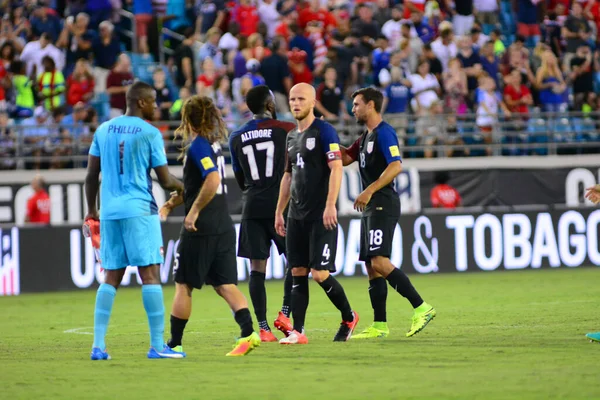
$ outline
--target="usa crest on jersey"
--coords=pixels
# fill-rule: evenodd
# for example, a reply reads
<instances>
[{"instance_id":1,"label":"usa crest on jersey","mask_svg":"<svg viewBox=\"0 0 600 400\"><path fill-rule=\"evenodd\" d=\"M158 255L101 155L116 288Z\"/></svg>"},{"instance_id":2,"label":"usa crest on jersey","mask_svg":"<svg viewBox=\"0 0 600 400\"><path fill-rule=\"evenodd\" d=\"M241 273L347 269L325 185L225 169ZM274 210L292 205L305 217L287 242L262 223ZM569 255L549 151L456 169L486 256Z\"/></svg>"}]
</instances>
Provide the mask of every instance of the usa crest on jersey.
<instances>
[{"instance_id":1,"label":"usa crest on jersey","mask_svg":"<svg viewBox=\"0 0 600 400\"><path fill-rule=\"evenodd\" d=\"M306 143L306 148L309 150L313 150L315 147L315 138L307 138Z\"/></svg>"},{"instance_id":2,"label":"usa crest on jersey","mask_svg":"<svg viewBox=\"0 0 600 400\"><path fill-rule=\"evenodd\" d=\"M367 143L367 153L372 153L374 145L374 143L375 142L371 141Z\"/></svg>"}]
</instances>

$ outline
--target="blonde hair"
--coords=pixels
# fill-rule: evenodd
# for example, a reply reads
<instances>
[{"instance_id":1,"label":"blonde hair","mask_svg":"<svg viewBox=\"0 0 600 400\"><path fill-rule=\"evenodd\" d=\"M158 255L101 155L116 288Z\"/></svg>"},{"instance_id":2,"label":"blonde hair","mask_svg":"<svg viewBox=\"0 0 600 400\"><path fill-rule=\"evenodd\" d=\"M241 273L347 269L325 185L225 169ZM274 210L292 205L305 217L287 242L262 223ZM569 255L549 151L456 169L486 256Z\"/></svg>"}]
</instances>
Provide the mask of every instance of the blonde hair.
<instances>
[{"instance_id":1,"label":"blonde hair","mask_svg":"<svg viewBox=\"0 0 600 400\"><path fill-rule=\"evenodd\" d=\"M211 98L204 96L195 95L186 100L182 108L182 114L180 126L175 130L174 134L175 138L182 138L182 144L179 159L183 159L191 141L193 138L194 134L206 138L210 144L226 139L228 134L227 127L221 116L221 114Z\"/></svg>"}]
</instances>

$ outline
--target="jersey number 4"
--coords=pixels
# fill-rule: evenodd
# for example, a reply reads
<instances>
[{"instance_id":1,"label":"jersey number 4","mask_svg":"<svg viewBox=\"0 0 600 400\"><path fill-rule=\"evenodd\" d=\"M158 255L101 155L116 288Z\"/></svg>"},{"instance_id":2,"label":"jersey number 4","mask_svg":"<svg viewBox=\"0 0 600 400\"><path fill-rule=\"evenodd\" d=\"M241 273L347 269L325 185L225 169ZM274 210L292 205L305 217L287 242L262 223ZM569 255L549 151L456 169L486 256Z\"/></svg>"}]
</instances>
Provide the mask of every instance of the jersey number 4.
<instances>
[{"instance_id":1,"label":"jersey number 4","mask_svg":"<svg viewBox=\"0 0 600 400\"><path fill-rule=\"evenodd\" d=\"M266 151L265 173L265 177L273 177L274 149L274 144L271 140L266 142L261 142L254 145L247 145L242 148L243 153L246 155L250 169L252 179L256 181L260 180L260 175L257 164L254 149L255 146L257 151Z\"/></svg>"}]
</instances>

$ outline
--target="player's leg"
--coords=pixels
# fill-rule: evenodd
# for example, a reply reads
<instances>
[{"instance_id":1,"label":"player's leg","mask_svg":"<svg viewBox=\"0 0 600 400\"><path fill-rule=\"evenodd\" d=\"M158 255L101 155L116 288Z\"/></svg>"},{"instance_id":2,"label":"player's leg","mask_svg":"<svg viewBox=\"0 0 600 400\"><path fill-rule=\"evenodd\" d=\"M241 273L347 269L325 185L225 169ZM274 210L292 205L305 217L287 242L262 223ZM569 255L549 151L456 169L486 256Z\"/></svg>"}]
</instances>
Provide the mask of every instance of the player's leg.
<instances>
[{"instance_id":1,"label":"player's leg","mask_svg":"<svg viewBox=\"0 0 600 400\"><path fill-rule=\"evenodd\" d=\"M287 337L280 340L280 344L306 344L309 342L303 332L304 330L305 319L309 301L309 294L308 279L309 271L308 267L309 259L308 255L310 231L306 230L306 221L296 220L289 217L287 221L286 247L289 265L292 277L291 304L293 319L292 331L284 331Z\"/></svg>"},{"instance_id":2,"label":"player's leg","mask_svg":"<svg viewBox=\"0 0 600 400\"><path fill-rule=\"evenodd\" d=\"M130 265L138 266L138 272L142 281L142 298L148 321L150 333L150 350L147 354L148 358L181 358L186 357L184 353L175 352L166 345L164 339L164 300L160 277L160 266L164 261L162 253L163 243L160 222L157 214L148 216L129 218L121 221L123 235L127 257Z\"/></svg>"},{"instance_id":3,"label":"player's leg","mask_svg":"<svg viewBox=\"0 0 600 400\"><path fill-rule=\"evenodd\" d=\"M175 288L175 294L172 306L170 318L170 328L171 336L167 343L169 347L178 351L182 351L182 340L184 331L187 323L191 315L192 307L192 294L193 288L186 284L176 283Z\"/></svg>"},{"instance_id":4,"label":"player's leg","mask_svg":"<svg viewBox=\"0 0 600 400\"><path fill-rule=\"evenodd\" d=\"M91 357L92 360L102 360L111 359L106 350L105 339L117 289L120 284L124 274L127 263L124 244L121 231L119 220L101 220L100 225L101 247L100 251L103 268L105 269L105 282L99 286L96 296L94 315L94 336Z\"/></svg>"},{"instance_id":5,"label":"player's leg","mask_svg":"<svg viewBox=\"0 0 600 400\"><path fill-rule=\"evenodd\" d=\"M342 286L330 273L336 270L335 263L337 248L338 229L328 230L324 227L322 220L311 222L310 233L310 259L309 264L313 278L323 289L331 302L341 313L342 321L340 328L333 341L345 341L349 339L357 324L359 319L358 314L352 309Z\"/></svg>"},{"instance_id":6,"label":"player's leg","mask_svg":"<svg viewBox=\"0 0 600 400\"><path fill-rule=\"evenodd\" d=\"M217 293L226 301L234 314L234 318L240 329L240 337L237 341L232 351L227 354L227 356L242 356L247 354L255 348L259 346L261 342L260 337L254 330L253 323L247 300L237 286L237 264L235 252L235 230L213 237L214 245L213 249L215 256L206 277L206 283L212 285Z\"/></svg>"},{"instance_id":7,"label":"player's leg","mask_svg":"<svg viewBox=\"0 0 600 400\"><path fill-rule=\"evenodd\" d=\"M291 294L293 282L293 277L289 265L285 265L284 288L284 292L282 302L282 306L274 323L275 328L283 332L286 336L293 330L291 322L289 318L291 314ZM274 219L272 219L267 221L268 225L266 227L270 233L270 240L272 240L278 251L279 255L286 254L285 238L277 234L274 227Z\"/></svg>"}]
</instances>

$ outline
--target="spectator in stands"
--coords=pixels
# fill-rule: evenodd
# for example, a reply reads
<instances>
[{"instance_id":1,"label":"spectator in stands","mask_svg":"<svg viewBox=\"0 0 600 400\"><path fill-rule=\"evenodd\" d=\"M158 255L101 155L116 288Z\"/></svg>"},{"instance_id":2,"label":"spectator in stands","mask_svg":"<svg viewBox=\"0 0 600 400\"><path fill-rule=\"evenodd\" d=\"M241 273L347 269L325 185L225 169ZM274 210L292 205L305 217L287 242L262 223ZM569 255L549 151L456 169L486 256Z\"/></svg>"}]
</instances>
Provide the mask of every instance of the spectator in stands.
<instances>
[{"instance_id":1,"label":"spectator in stands","mask_svg":"<svg viewBox=\"0 0 600 400\"><path fill-rule=\"evenodd\" d=\"M482 70L481 61L479 55L474 52L472 42L470 36L463 36L458 41L458 47L459 51L457 57L462 64L462 66L466 73L469 93L471 93L470 97L473 98L473 94L478 85L477 79L481 74Z\"/></svg>"},{"instance_id":2,"label":"spectator in stands","mask_svg":"<svg viewBox=\"0 0 600 400\"><path fill-rule=\"evenodd\" d=\"M173 95L170 89L166 83L166 75L163 67L159 66L155 70L153 74L153 87L156 92L156 100L160 117L159 121L169 121L169 111L173 103Z\"/></svg>"},{"instance_id":3,"label":"spectator in stands","mask_svg":"<svg viewBox=\"0 0 600 400\"><path fill-rule=\"evenodd\" d=\"M443 78L442 80L445 94L444 99L445 113L450 114L463 115L467 113L468 109L467 98L469 94L468 83L468 76L459 58L454 58L449 61L449 66L447 71L443 73Z\"/></svg>"},{"instance_id":4,"label":"spectator in stands","mask_svg":"<svg viewBox=\"0 0 600 400\"><path fill-rule=\"evenodd\" d=\"M517 68L523 71L529 68L530 59L530 55L529 51L525 46L525 42L526 40L524 36L518 35L515 40L515 42L510 45L502 61L501 68L503 75L507 75L513 69Z\"/></svg>"},{"instance_id":5,"label":"spectator in stands","mask_svg":"<svg viewBox=\"0 0 600 400\"><path fill-rule=\"evenodd\" d=\"M90 28L94 30L97 28L102 21L110 20L112 18L113 8L118 10L122 8L121 0L87 0L85 10L87 14L91 16L90 24Z\"/></svg>"},{"instance_id":6,"label":"spectator in stands","mask_svg":"<svg viewBox=\"0 0 600 400\"><path fill-rule=\"evenodd\" d=\"M413 12L417 11L424 12L425 8L426 0L408 0L404 2L405 9L404 7L404 13L403 17L406 19L410 18Z\"/></svg>"},{"instance_id":7,"label":"spectator in stands","mask_svg":"<svg viewBox=\"0 0 600 400\"><path fill-rule=\"evenodd\" d=\"M522 76L521 71L517 69L513 69L506 80L507 84L504 89L504 101L513 117L522 119L527 117L529 112L529 106L533 106L533 100L532 95L528 87L522 83Z\"/></svg>"},{"instance_id":8,"label":"spectator in stands","mask_svg":"<svg viewBox=\"0 0 600 400\"><path fill-rule=\"evenodd\" d=\"M249 36L257 32L257 27L260 20L256 6L253 4L252 0L239 0L239 4L232 10L231 20L237 22L240 26L240 33L245 36Z\"/></svg>"},{"instance_id":9,"label":"spectator in stands","mask_svg":"<svg viewBox=\"0 0 600 400\"><path fill-rule=\"evenodd\" d=\"M384 23L381 29L381 33L386 36L389 41L391 48L395 50L399 48L400 41L401 37L402 21L403 12L404 9L402 5L398 4L392 8L391 19Z\"/></svg>"},{"instance_id":10,"label":"spectator in stands","mask_svg":"<svg viewBox=\"0 0 600 400\"><path fill-rule=\"evenodd\" d=\"M44 154L45 141L50 141L50 129L47 127L46 122L49 116L48 112L41 106L37 106L33 114L33 117L23 120L21 124L22 129L19 134L23 135L25 144L28 148L22 153L26 156L32 156L37 158L32 162L26 162L26 168L31 169L40 169L42 165L40 157Z\"/></svg>"},{"instance_id":11,"label":"spectator in stands","mask_svg":"<svg viewBox=\"0 0 600 400\"><path fill-rule=\"evenodd\" d=\"M306 52L296 49L288 52L288 66L291 74L292 80L292 84L295 85L301 83L313 84L313 75L312 73L306 64L306 59L307 55Z\"/></svg>"},{"instance_id":12,"label":"spectator in stands","mask_svg":"<svg viewBox=\"0 0 600 400\"><path fill-rule=\"evenodd\" d=\"M423 21L423 12L419 11L415 11L411 13L411 19L412 25L418 36L424 44L430 43L434 38L434 32L432 28L428 24Z\"/></svg>"},{"instance_id":13,"label":"spectator in stands","mask_svg":"<svg viewBox=\"0 0 600 400\"><path fill-rule=\"evenodd\" d=\"M231 94L231 86L229 78L226 74L222 76L218 77L214 83L214 94L215 104L220 111L223 118L228 124L234 123L234 117L233 100Z\"/></svg>"},{"instance_id":14,"label":"spectator in stands","mask_svg":"<svg viewBox=\"0 0 600 400\"><path fill-rule=\"evenodd\" d=\"M74 139L79 139L85 136L89 135L89 128L85 125L85 121L87 117L88 113L88 109L85 103L81 102L74 105L72 113L67 115L62 119L61 124Z\"/></svg>"},{"instance_id":15,"label":"spectator in stands","mask_svg":"<svg viewBox=\"0 0 600 400\"><path fill-rule=\"evenodd\" d=\"M484 143L491 144L493 140L493 133L497 126L499 118L499 113L502 108L507 119L511 116L510 112L497 92L494 80L488 76L483 76L479 78L479 85L477 97L477 111L476 124L483 137ZM490 146L486 150L487 155L492 155L492 150Z\"/></svg>"},{"instance_id":16,"label":"spectator in stands","mask_svg":"<svg viewBox=\"0 0 600 400\"><path fill-rule=\"evenodd\" d=\"M26 42L25 40L20 37L15 35L15 30L12 25L11 20L5 16L0 22L0 45L8 42L12 43L19 52L22 50Z\"/></svg>"},{"instance_id":17,"label":"spectator in stands","mask_svg":"<svg viewBox=\"0 0 600 400\"><path fill-rule=\"evenodd\" d=\"M267 47L265 47L263 38L260 33L254 33L248 37L248 46L250 50L250 58L253 58L262 63L263 59L271 55L271 50Z\"/></svg>"},{"instance_id":18,"label":"spectator in stands","mask_svg":"<svg viewBox=\"0 0 600 400\"><path fill-rule=\"evenodd\" d=\"M120 45L119 40L114 33L114 25L109 21L102 21L99 26L99 35L92 40L92 48L94 63L94 68L93 72L95 84L95 93L104 93L106 90L106 81L110 71L116 63L120 50Z\"/></svg>"},{"instance_id":19,"label":"spectator in stands","mask_svg":"<svg viewBox=\"0 0 600 400\"><path fill-rule=\"evenodd\" d=\"M174 102L170 110L170 119L174 121L179 121L181 118L181 110L183 105L185 101L191 97L191 92L188 87L184 86L179 89L179 99Z\"/></svg>"},{"instance_id":20,"label":"spectator in stands","mask_svg":"<svg viewBox=\"0 0 600 400\"><path fill-rule=\"evenodd\" d=\"M390 7L392 3L388 0L375 0L376 5L374 8L374 13L373 18L380 28L389 20L393 17L391 15L392 13Z\"/></svg>"},{"instance_id":21,"label":"spectator in stands","mask_svg":"<svg viewBox=\"0 0 600 400\"><path fill-rule=\"evenodd\" d=\"M489 37L482 33L481 28L476 21L473 26L470 33L471 41L473 45L473 48L476 53L480 53L480 49L489 41Z\"/></svg>"},{"instance_id":22,"label":"spectator in stands","mask_svg":"<svg viewBox=\"0 0 600 400\"><path fill-rule=\"evenodd\" d=\"M290 41L291 31L291 24L298 24L298 14L296 10L295 0L289 0L284 3L284 5L279 11L281 17L280 21L277 25L274 33L278 36L282 36L286 41ZM278 3L278 8L281 3Z\"/></svg>"},{"instance_id":23,"label":"spectator in stands","mask_svg":"<svg viewBox=\"0 0 600 400\"><path fill-rule=\"evenodd\" d=\"M571 66L571 60L575 55L579 46L589 44L591 36L591 29L589 24L583 14L583 11L581 3L573 2L570 15L565 21L562 33L563 38L566 38L566 51L563 60L563 68L565 71L569 71Z\"/></svg>"},{"instance_id":24,"label":"spectator in stands","mask_svg":"<svg viewBox=\"0 0 600 400\"><path fill-rule=\"evenodd\" d=\"M439 83L437 79L429 70L429 61L423 60L419 62L416 74L411 74L408 78L411 84L411 93L413 97L411 104L413 110L417 115L426 116L433 104L440 101L439 96L441 92Z\"/></svg>"},{"instance_id":25,"label":"spectator in stands","mask_svg":"<svg viewBox=\"0 0 600 400\"><path fill-rule=\"evenodd\" d=\"M314 61L313 63L314 52L312 44L302 33L299 26L295 21L289 26L290 34L288 49L292 50L296 48L303 51L307 53L306 64L312 72L314 69Z\"/></svg>"},{"instance_id":26,"label":"spectator in stands","mask_svg":"<svg viewBox=\"0 0 600 400\"><path fill-rule=\"evenodd\" d=\"M499 22L499 16L500 12L499 7L499 2L496 0L474 0L474 9L476 17L482 25L483 31L485 35L489 35L497 26Z\"/></svg>"},{"instance_id":27,"label":"spectator in stands","mask_svg":"<svg viewBox=\"0 0 600 400\"><path fill-rule=\"evenodd\" d=\"M258 12L260 20L265 23L268 29L268 38L271 39L276 35L276 29L281 18L277 10L277 1L273 0L263 0L259 2Z\"/></svg>"},{"instance_id":28,"label":"spectator in stands","mask_svg":"<svg viewBox=\"0 0 600 400\"><path fill-rule=\"evenodd\" d=\"M428 62L430 71L440 82L442 78L443 68L440 60L436 56L432 49L431 44L425 44L423 48L423 55L422 59Z\"/></svg>"},{"instance_id":29,"label":"spectator in stands","mask_svg":"<svg viewBox=\"0 0 600 400\"><path fill-rule=\"evenodd\" d=\"M570 68L571 72L569 78L573 90L575 110L581 110L584 103L588 97L588 93L594 92L594 72L598 66L594 64L594 59L591 50L587 44L583 44L578 47L576 55L571 60Z\"/></svg>"},{"instance_id":30,"label":"spectator in stands","mask_svg":"<svg viewBox=\"0 0 600 400\"><path fill-rule=\"evenodd\" d=\"M26 223L35 224L50 224L50 219L51 201L49 196L45 189L45 182L41 175L36 175L31 183L31 187L35 193L27 200L25 220Z\"/></svg>"},{"instance_id":31,"label":"spectator in stands","mask_svg":"<svg viewBox=\"0 0 600 400\"><path fill-rule=\"evenodd\" d=\"M26 74L26 67L24 62L20 61L15 61L10 65L10 70L12 77L11 84L15 94L15 106L11 117L18 119L29 118L33 116L35 103L35 99L33 89L34 83Z\"/></svg>"},{"instance_id":32,"label":"spectator in stands","mask_svg":"<svg viewBox=\"0 0 600 400\"><path fill-rule=\"evenodd\" d=\"M373 52L371 57L372 61L372 69L373 81L376 86L380 86L379 76L380 72L390 64L391 52L389 46L389 42L386 36L380 35L375 43L376 47Z\"/></svg>"},{"instance_id":33,"label":"spectator in stands","mask_svg":"<svg viewBox=\"0 0 600 400\"><path fill-rule=\"evenodd\" d=\"M23 42L20 46L21 50L25 43L31 36L31 25L29 21L26 17L24 13L25 9L22 5L17 5L15 8L14 6L10 15L10 21L12 25L12 35L14 35L15 39L18 38L14 43Z\"/></svg>"},{"instance_id":34,"label":"spectator in stands","mask_svg":"<svg viewBox=\"0 0 600 400\"><path fill-rule=\"evenodd\" d=\"M496 29L490 34L490 40L494 42L494 53L499 57L503 56L506 50L505 46L502 40L501 39L501 34L500 30Z\"/></svg>"},{"instance_id":35,"label":"spectator in stands","mask_svg":"<svg viewBox=\"0 0 600 400\"><path fill-rule=\"evenodd\" d=\"M397 67L391 67L390 76L391 81L386 81L382 82L384 89L384 100L382 106L382 113L385 114L387 121L396 128L399 137L402 143L406 133L406 129L408 125L408 120L407 115L410 98L410 81L404 77L402 70Z\"/></svg>"},{"instance_id":36,"label":"spectator in stands","mask_svg":"<svg viewBox=\"0 0 600 400\"><path fill-rule=\"evenodd\" d=\"M332 121L336 121L341 117L347 120L350 119L344 100L344 94L337 83L337 73L336 68L332 65L325 66L324 78L324 82L319 85L317 89L316 100L316 111L326 119Z\"/></svg>"},{"instance_id":37,"label":"spectator in stands","mask_svg":"<svg viewBox=\"0 0 600 400\"><path fill-rule=\"evenodd\" d=\"M474 9L473 4L473 0L455 0L453 10L451 7L450 12L453 16L452 25L456 36L461 36L468 35L475 21L474 14L473 16Z\"/></svg>"},{"instance_id":38,"label":"spectator in stands","mask_svg":"<svg viewBox=\"0 0 600 400\"><path fill-rule=\"evenodd\" d=\"M419 62L419 59L422 54L423 48L423 43L419 37L411 35L411 29L412 25L408 22L407 22L402 25L401 31L400 48L403 49L404 42L411 48L408 52L408 60L411 73L415 71Z\"/></svg>"},{"instance_id":39,"label":"spectator in stands","mask_svg":"<svg viewBox=\"0 0 600 400\"><path fill-rule=\"evenodd\" d=\"M126 93L129 87L133 83L134 78L131 72L131 62L129 57L125 54L120 54L115 65L115 66L108 75L106 84L107 92L110 96L110 118L114 118L124 114L126 107Z\"/></svg>"},{"instance_id":40,"label":"spectator in stands","mask_svg":"<svg viewBox=\"0 0 600 400\"><path fill-rule=\"evenodd\" d=\"M494 52L494 43L490 40L483 45L480 52L480 61L482 70L490 76L495 82L497 88L501 87L499 78L500 74L500 67L499 60L496 56Z\"/></svg>"},{"instance_id":41,"label":"spectator in stands","mask_svg":"<svg viewBox=\"0 0 600 400\"><path fill-rule=\"evenodd\" d=\"M230 22L228 27L228 31L223 34L219 42L218 47L222 50L226 51L228 55L234 53L238 50L240 43L239 39L240 31L240 27L235 21Z\"/></svg>"},{"instance_id":42,"label":"spectator in stands","mask_svg":"<svg viewBox=\"0 0 600 400\"><path fill-rule=\"evenodd\" d=\"M15 156L16 152L17 138L12 128L12 124L9 119L9 115L5 112L0 112L0 170L10 170L16 168Z\"/></svg>"},{"instance_id":43,"label":"spectator in stands","mask_svg":"<svg viewBox=\"0 0 600 400\"><path fill-rule=\"evenodd\" d=\"M198 95L212 97L212 88L215 81L218 75L216 70L214 61L210 58L206 58L202 64L202 74L199 75L196 82L196 92Z\"/></svg>"},{"instance_id":44,"label":"spectator in stands","mask_svg":"<svg viewBox=\"0 0 600 400\"><path fill-rule=\"evenodd\" d=\"M48 35L48 39L53 43L57 41L61 32L61 22L59 18L49 13L46 7L42 6L38 6L31 15L30 21L32 34L35 38L40 38L44 32Z\"/></svg>"},{"instance_id":45,"label":"spectator in stands","mask_svg":"<svg viewBox=\"0 0 600 400\"><path fill-rule=\"evenodd\" d=\"M37 41L30 42L26 44L20 56L20 60L25 62L27 66L27 76L39 76L43 71L42 59L46 56L50 56L54 61L58 70L62 71L64 67L64 55L59 49L52 44L50 37L47 33L43 33Z\"/></svg>"},{"instance_id":46,"label":"spectator in stands","mask_svg":"<svg viewBox=\"0 0 600 400\"><path fill-rule=\"evenodd\" d=\"M452 29L446 28L440 32L440 37L431 43L431 48L437 59L441 62L443 70L447 70L449 60L456 57L458 52L457 46L454 42Z\"/></svg>"},{"instance_id":47,"label":"spectator in stands","mask_svg":"<svg viewBox=\"0 0 600 400\"><path fill-rule=\"evenodd\" d=\"M548 112L560 112L566 110L565 98L564 94L567 88L562 75L557 59L550 50L546 50L542 55L542 63L540 67L536 72L536 87L540 91L539 96L543 111Z\"/></svg>"},{"instance_id":48,"label":"spectator in stands","mask_svg":"<svg viewBox=\"0 0 600 400\"><path fill-rule=\"evenodd\" d=\"M67 103L70 107L80 102L87 104L89 103L94 95L94 91L95 81L88 61L84 59L79 59L76 64L72 75L67 78Z\"/></svg>"},{"instance_id":49,"label":"spectator in stands","mask_svg":"<svg viewBox=\"0 0 600 400\"><path fill-rule=\"evenodd\" d=\"M206 34L206 41L200 49L199 53L198 58L201 64L203 63L206 58L210 57L213 61L216 69L220 71L224 68L223 58L223 54L218 45L221 38L221 32L219 28L211 28Z\"/></svg>"},{"instance_id":50,"label":"spectator in stands","mask_svg":"<svg viewBox=\"0 0 600 400\"><path fill-rule=\"evenodd\" d=\"M136 33L138 46L138 51L143 54L147 54L149 52L148 39L148 27L153 18L153 13L152 0L135 0L133 3L133 13L135 16Z\"/></svg>"},{"instance_id":51,"label":"spectator in stands","mask_svg":"<svg viewBox=\"0 0 600 400\"><path fill-rule=\"evenodd\" d=\"M462 200L458 191L453 187L448 184L450 177L449 173L442 171L436 171L434 174L434 183L436 184L432 189L430 193L430 200L433 208L439 208L453 209L462 206Z\"/></svg>"},{"instance_id":52,"label":"spectator in stands","mask_svg":"<svg viewBox=\"0 0 600 400\"><path fill-rule=\"evenodd\" d=\"M90 59L93 53L92 45L93 35L92 31L88 30L89 20L88 14L84 13L79 13L73 22L73 17L68 17L65 22L64 27L57 42L57 48L66 49L66 64L64 72L65 76L69 76L73 70L78 59Z\"/></svg>"},{"instance_id":53,"label":"spectator in stands","mask_svg":"<svg viewBox=\"0 0 600 400\"><path fill-rule=\"evenodd\" d=\"M45 56L42 60L43 67L44 69L42 74L38 76L37 85L38 83L38 100L44 101L44 106L48 111L52 111L55 108L62 106L65 102L66 83L63 73L57 69L53 58L49 56Z\"/></svg>"},{"instance_id":54,"label":"spectator in stands","mask_svg":"<svg viewBox=\"0 0 600 400\"><path fill-rule=\"evenodd\" d=\"M265 83L275 95L275 103L277 108L277 112L281 114L289 112L289 108L287 96L292 86L292 77L288 63L286 43L284 39L280 37L276 37L273 41L272 47L273 51L272 54L264 59L260 66L260 70L261 74L264 78Z\"/></svg>"},{"instance_id":55,"label":"spectator in stands","mask_svg":"<svg viewBox=\"0 0 600 400\"><path fill-rule=\"evenodd\" d=\"M538 8L543 2L539 0L517 0L516 4L517 6L517 33L525 38L528 43L528 47L534 48L540 38L541 32L538 17Z\"/></svg>"},{"instance_id":56,"label":"spectator in stands","mask_svg":"<svg viewBox=\"0 0 600 400\"><path fill-rule=\"evenodd\" d=\"M370 5L362 3L357 5L357 12L358 18L352 24L351 29L354 33L355 31L359 37L373 39L379 36L380 28L379 24L373 19L373 11Z\"/></svg>"},{"instance_id":57,"label":"spectator in stands","mask_svg":"<svg viewBox=\"0 0 600 400\"><path fill-rule=\"evenodd\" d=\"M557 57L561 58L562 52L562 48L561 41L562 43L561 30L562 28L560 24L557 20L557 16L555 11L550 11L544 20L542 27L542 41L549 46Z\"/></svg>"},{"instance_id":58,"label":"spectator in stands","mask_svg":"<svg viewBox=\"0 0 600 400\"><path fill-rule=\"evenodd\" d=\"M196 33L202 35L202 36L207 33L210 28L220 28L224 21L226 13L225 0L206 0L201 2L200 3L200 11L196 23Z\"/></svg>"},{"instance_id":59,"label":"spectator in stands","mask_svg":"<svg viewBox=\"0 0 600 400\"><path fill-rule=\"evenodd\" d=\"M298 22L302 29L306 29L309 23L313 22L323 30L323 33L330 33L336 26L336 21L332 14L326 9L321 6L321 0L310 0L310 5L299 11Z\"/></svg>"},{"instance_id":60,"label":"spectator in stands","mask_svg":"<svg viewBox=\"0 0 600 400\"><path fill-rule=\"evenodd\" d=\"M176 50L174 56L176 69L175 80L176 84L180 87L184 86L191 90L196 77L195 66L195 59L192 47L194 43L194 32L192 29L188 29L185 33L185 38Z\"/></svg>"}]
</instances>

